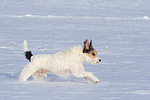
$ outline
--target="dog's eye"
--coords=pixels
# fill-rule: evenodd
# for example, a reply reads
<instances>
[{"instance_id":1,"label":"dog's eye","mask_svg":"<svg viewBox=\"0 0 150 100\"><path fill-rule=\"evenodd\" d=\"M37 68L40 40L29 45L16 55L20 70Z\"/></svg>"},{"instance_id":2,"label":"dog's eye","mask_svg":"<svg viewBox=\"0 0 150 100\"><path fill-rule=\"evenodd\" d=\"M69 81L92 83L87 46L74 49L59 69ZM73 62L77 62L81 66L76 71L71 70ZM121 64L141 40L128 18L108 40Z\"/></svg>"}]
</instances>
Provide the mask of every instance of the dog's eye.
<instances>
[{"instance_id":1,"label":"dog's eye","mask_svg":"<svg viewBox=\"0 0 150 100\"><path fill-rule=\"evenodd\" d=\"M93 56L96 56L94 55L96 54L92 53Z\"/></svg>"}]
</instances>

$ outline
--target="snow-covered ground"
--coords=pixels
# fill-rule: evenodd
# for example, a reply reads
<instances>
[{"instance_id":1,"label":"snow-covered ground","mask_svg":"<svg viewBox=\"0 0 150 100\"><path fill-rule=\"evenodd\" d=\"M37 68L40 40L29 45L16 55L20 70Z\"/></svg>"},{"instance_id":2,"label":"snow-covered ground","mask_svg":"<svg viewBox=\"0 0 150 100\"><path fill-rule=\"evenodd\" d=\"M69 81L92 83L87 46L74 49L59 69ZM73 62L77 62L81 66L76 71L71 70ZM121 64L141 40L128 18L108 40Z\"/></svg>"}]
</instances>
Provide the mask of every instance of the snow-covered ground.
<instances>
[{"instance_id":1,"label":"snow-covered ground","mask_svg":"<svg viewBox=\"0 0 150 100\"><path fill-rule=\"evenodd\" d=\"M70 100L83 100L81 99L90 100L150 100L150 9L150 0L1 0L0 7L0 100L55 100L59 99ZM41 82L36 82L29 79L27 82L19 82L18 78L21 71L28 62L24 57L22 44L25 38L28 42L29 49L35 54L45 54L58 52L77 45L83 45L83 41L87 38L93 40L93 45L98 52L98 56L102 59L102 62L96 66L84 63L86 71L92 72L102 81L98 84L91 85L86 83L83 79L74 77L72 76L65 79L51 74Z\"/></svg>"}]
</instances>

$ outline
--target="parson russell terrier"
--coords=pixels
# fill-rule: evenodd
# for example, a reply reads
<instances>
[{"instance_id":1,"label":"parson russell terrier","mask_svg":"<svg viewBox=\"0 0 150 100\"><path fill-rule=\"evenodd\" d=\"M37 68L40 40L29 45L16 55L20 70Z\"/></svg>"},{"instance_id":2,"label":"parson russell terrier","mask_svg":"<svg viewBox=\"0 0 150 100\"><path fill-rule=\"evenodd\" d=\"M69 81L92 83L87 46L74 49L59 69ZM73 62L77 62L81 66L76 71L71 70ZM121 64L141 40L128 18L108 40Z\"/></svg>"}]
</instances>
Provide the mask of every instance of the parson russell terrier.
<instances>
[{"instance_id":1,"label":"parson russell terrier","mask_svg":"<svg viewBox=\"0 0 150 100\"><path fill-rule=\"evenodd\" d=\"M26 81L31 75L35 81L43 78L44 76L47 77L47 73L52 73L59 76L64 77L70 76L71 75L85 79L87 83L91 84L100 82L100 80L90 72L86 72L84 68L83 63L84 62L90 63L94 65L95 65L102 61L101 60L97 55L97 51L93 48L92 43L92 39L90 42L86 39L84 43L84 47L82 46L76 46L72 48L67 49L64 51L59 52L54 54L44 54L34 55L28 49L26 39L24 42L24 48L25 56L29 61L29 62L22 71L20 75L20 80L22 81Z\"/></svg>"}]
</instances>

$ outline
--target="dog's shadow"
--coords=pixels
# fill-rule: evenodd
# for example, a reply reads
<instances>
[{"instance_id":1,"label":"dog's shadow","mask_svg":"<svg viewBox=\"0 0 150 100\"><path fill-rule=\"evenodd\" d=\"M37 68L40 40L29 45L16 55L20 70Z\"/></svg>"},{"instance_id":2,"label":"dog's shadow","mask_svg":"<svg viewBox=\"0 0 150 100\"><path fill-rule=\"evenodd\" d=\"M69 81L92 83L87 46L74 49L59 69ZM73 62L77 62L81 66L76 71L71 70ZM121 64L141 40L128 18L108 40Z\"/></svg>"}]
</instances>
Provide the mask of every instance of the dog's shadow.
<instances>
[{"instance_id":1,"label":"dog's shadow","mask_svg":"<svg viewBox=\"0 0 150 100\"><path fill-rule=\"evenodd\" d=\"M56 75L51 74L47 74L47 77L44 77L44 80L48 82L63 82L68 81L68 78L63 78Z\"/></svg>"},{"instance_id":2,"label":"dog's shadow","mask_svg":"<svg viewBox=\"0 0 150 100\"><path fill-rule=\"evenodd\" d=\"M47 73L47 77L44 77L43 80L37 80L39 81L54 82L54 83L57 82L61 83L66 82L76 83L76 82L80 83L84 83L82 80L73 76L67 77L67 78L56 76L58 75L48 74ZM9 74L5 73L0 73L0 80L3 81L9 81L7 80L11 81L15 81L16 79L16 81L20 79L19 78L20 73L13 74L7 73ZM32 77L33 76L29 77L27 81L36 81L34 80L33 79Z\"/></svg>"},{"instance_id":3,"label":"dog's shadow","mask_svg":"<svg viewBox=\"0 0 150 100\"><path fill-rule=\"evenodd\" d=\"M66 77L62 77L55 75L51 74L47 74L47 77L44 78L45 81L50 82L74 82L72 83L80 82L84 82L79 79L81 78L77 78L73 76Z\"/></svg>"}]
</instances>

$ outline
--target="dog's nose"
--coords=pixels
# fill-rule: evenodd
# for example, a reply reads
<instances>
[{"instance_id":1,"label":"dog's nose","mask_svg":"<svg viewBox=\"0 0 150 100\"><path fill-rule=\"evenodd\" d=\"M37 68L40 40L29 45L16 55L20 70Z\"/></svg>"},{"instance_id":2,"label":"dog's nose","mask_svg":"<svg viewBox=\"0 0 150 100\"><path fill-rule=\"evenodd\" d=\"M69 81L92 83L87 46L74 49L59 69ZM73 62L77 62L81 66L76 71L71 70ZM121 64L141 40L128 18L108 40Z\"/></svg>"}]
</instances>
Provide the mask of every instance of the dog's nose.
<instances>
[{"instance_id":1,"label":"dog's nose","mask_svg":"<svg viewBox=\"0 0 150 100\"><path fill-rule=\"evenodd\" d=\"M99 62L101 62L101 59L99 59Z\"/></svg>"}]
</instances>

